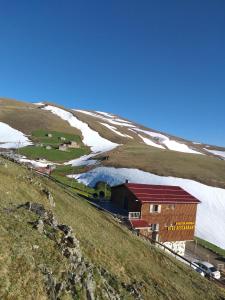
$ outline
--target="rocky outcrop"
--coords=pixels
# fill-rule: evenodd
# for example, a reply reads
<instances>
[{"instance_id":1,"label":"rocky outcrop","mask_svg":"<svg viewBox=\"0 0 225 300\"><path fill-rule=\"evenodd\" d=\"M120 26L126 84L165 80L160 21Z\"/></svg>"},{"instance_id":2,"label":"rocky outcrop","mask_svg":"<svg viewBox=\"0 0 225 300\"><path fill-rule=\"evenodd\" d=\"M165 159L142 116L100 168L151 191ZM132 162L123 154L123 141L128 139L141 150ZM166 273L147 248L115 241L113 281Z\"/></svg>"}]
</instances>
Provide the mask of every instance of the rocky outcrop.
<instances>
[{"instance_id":1,"label":"rocky outcrop","mask_svg":"<svg viewBox=\"0 0 225 300\"><path fill-rule=\"evenodd\" d=\"M79 241L75 236L71 227L65 224L59 224L52 211L50 210L46 210L42 204L27 202L17 207L19 209L26 209L32 212L38 216L37 221L29 222L39 233L44 235L55 242L57 248L66 259L68 263L65 272L56 277L50 268L43 265L39 266L44 278L49 299L54 300L60 300L65 294L69 294L72 299L86 299L90 300L101 299L110 299L114 300L125 299L126 295L135 299L142 299L141 292L142 284L135 282L128 285L119 281L118 279L103 268L95 266L86 259L84 257L80 248Z\"/></svg>"}]
</instances>

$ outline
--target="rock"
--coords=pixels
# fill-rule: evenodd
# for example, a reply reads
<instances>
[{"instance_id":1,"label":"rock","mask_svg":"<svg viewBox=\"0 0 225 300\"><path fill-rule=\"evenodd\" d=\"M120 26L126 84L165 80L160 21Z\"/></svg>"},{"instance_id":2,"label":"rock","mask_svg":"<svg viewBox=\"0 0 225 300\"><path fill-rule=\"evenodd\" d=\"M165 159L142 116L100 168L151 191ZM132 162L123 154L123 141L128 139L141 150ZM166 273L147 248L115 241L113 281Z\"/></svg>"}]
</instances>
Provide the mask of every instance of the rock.
<instances>
[{"instance_id":1,"label":"rock","mask_svg":"<svg viewBox=\"0 0 225 300\"><path fill-rule=\"evenodd\" d=\"M55 207L55 204L54 199L50 191L46 188L45 187L42 191L45 193L49 201L51 207Z\"/></svg>"},{"instance_id":2,"label":"rock","mask_svg":"<svg viewBox=\"0 0 225 300\"><path fill-rule=\"evenodd\" d=\"M60 224L59 226L58 224L58 228L62 231L67 235L68 234L72 231L72 228L69 226L64 224Z\"/></svg>"},{"instance_id":3,"label":"rock","mask_svg":"<svg viewBox=\"0 0 225 300\"><path fill-rule=\"evenodd\" d=\"M72 299L79 299L81 294L86 294L86 298L90 300L100 299L95 297L97 286L99 292L101 289L101 295L103 299L116 300L120 300L120 289L123 290L124 294L136 300L142 300L141 292L142 284L137 282L132 282L130 285L121 283L118 279L103 268L97 267L95 266L85 259L80 248L79 240L75 236L71 227L65 224L59 224L52 211L46 210L42 204L26 202L16 208L24 208L38 215L40 219L30 223L36 229L54 242L56 246L62 254L67 260L64 271L55 277L50 269L43 265L38 266L43 274L49 300L59 300L66 295L70 295ZM36 250L40 247L34 244L31 249Z\"/></svg>"},{"instance_id":4,"label":"rock","mask_svg":"<svg viewBox=\"0 0 225 300\"><path fill-rule=\"evenodd\" d=\"M96 285L93 279L93 277L91 273L88 273L86 281L87 297L87 299L91 300L95 300L95 293Z\"/></svg>"},{"instance_id":5,"label":"rock","mask_svg":"<svg viewBox=\"0 0 225 300\"><path fill-rule=\"evenodd\" d=\"M30 211L31 211L40 216L43 217L46 215L46 211L43 205L39 203L35 203L27 202L24 204L22 204L17 207L18 208L24 208L29 210Z\"/></svg>"},{"instance_id":6,"label":"rock","mask_svg":"<svg viewBox=\"0 0 225 300\"><path fill-rule=\"evenodd\" d=\"M44 224L42 220L40 219L36 220L38 221L33 222L33 228L37 229L39 233L43 233L44 231Z\"/></svg>"}]
</instances>

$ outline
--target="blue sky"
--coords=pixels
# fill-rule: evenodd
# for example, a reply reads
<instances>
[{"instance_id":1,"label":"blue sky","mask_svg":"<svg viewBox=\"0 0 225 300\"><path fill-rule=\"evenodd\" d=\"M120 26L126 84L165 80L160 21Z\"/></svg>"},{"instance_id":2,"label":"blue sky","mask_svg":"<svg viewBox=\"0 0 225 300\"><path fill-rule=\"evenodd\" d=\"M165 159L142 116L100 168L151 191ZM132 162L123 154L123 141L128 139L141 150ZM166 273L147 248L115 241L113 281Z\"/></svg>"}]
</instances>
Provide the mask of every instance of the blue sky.
<instances>
[{"instance_id":1,"label":"blue sky","mask_svg":"<svg viewBox=\"0 0 225 300\"><path fill-rule=\"evenodd\" d=\"M225 0L190 0L186 1L176 0L126 0L64 1L54 0L24 1L0 0L0 95L28 101L49 100L69 107L99 110L116 113L147 126L193 140L225 146Z\"/></svg>"}]
</instances>

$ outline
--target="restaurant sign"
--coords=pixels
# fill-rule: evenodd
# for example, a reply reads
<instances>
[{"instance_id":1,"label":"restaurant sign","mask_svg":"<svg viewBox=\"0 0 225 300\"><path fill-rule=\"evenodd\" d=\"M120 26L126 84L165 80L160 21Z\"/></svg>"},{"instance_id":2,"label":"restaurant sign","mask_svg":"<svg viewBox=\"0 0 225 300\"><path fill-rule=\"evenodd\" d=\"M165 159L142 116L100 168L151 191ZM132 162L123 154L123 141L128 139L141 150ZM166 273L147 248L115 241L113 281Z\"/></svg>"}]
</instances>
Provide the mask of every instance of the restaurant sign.
<instances>
[{"instance_id":1,"label":"restaurant sign","mask_svg":"<svg viewBox=\"0 0 225 300\"><path fill-rule=\"evenodd\" d=\"M169 226L167 227L168 231L183 230L193 230L194 228L194 222L176 222L175 225Z\"/></svg>"}]
</instances>

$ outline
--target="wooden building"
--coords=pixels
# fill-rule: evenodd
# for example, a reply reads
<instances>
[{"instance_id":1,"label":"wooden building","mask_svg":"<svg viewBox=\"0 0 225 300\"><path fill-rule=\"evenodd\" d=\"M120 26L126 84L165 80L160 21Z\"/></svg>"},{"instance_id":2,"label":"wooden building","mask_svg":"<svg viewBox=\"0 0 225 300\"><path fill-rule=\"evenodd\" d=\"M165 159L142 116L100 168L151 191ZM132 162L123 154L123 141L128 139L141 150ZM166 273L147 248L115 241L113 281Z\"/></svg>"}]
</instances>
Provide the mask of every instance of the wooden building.
<instances>
[{"instance_id":1,"label":"wooden building","mask_svg":"<svg viewBox=\"0 0 225 300\"><path fill-rule=\"evenodd\" d=\"M74 149L79 148L80 148L80 145L75 141L71 141L69 142L68 143L68 148L76 148Z\"/></svg>"},{"instance_id":2,"label":"wooden building","mask_svg":"<svg viewBox=\"0 0 225 300\"><path fill-rule=\"evenodd\" d=\"M118 186L112 187L111 201L116 205L127 212L128 218L132 229L138 233L160 242L171 248L180 254L184 254L186 241L193 240L194 237L197 205L201 202L180 187L176 186L154 185L127 183Z\"/></svg>"},{"instance_id":3,"label":"wooden building","mask_svg":"<svg viewBox=\"0 0 225 300\"><path fill-rule=\"evenodd\" d=\"M60 144L58 148L60 151L68 151L68 146L65 142L64 144Z\"/></svg>"}]
</instances>

